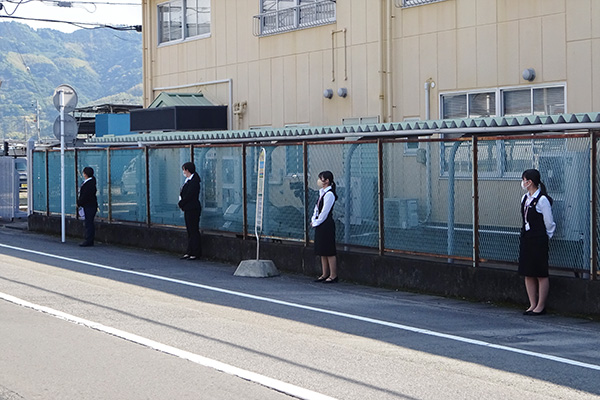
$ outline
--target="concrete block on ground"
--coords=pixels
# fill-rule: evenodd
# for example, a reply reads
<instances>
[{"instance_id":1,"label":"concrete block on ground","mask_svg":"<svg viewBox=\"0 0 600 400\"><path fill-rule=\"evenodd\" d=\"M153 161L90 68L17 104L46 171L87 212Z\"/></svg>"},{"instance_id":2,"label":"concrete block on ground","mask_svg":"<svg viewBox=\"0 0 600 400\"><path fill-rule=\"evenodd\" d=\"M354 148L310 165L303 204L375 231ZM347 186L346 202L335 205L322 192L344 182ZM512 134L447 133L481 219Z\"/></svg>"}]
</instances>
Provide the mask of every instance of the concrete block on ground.
<instances>
[{"instance_id":1,"label":"concrete block on ground","mask_svg":"<svg viewBox=\"0 0 600 400\"><path fill-rule=\"evenodd\" d=\"M235 276L250 277L272 277L280 275L272 260L242 260L238 266L234 274Z\"/></svg>"}]
</instances>

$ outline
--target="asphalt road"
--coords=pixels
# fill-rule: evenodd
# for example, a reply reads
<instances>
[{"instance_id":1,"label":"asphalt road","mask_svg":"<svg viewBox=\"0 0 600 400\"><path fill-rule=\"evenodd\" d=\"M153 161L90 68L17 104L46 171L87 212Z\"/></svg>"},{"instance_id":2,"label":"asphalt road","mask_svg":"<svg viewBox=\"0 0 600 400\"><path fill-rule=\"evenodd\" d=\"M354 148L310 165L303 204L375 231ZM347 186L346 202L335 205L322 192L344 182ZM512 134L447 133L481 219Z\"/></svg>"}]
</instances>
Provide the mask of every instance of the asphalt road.
<instances>
[{"instance_id":1,"label":"asphalt road","mask_svg":"<svg viewBox=\"0 0 600 400\"><path fill-rule=\"evenodd\" d=\"M555 315L528 318L518 310L443 298L359 286L343 282L330 285L315 283L308 277L285 274L279 277L264 279L234 277L235 266L206 261L181 261L175 255L104 245L81 249L74 240L60 244L60 238L0 227L0 399L276 399L293 398L320 399L600 399L600 323Z\"/></svg>"}]
</instances>

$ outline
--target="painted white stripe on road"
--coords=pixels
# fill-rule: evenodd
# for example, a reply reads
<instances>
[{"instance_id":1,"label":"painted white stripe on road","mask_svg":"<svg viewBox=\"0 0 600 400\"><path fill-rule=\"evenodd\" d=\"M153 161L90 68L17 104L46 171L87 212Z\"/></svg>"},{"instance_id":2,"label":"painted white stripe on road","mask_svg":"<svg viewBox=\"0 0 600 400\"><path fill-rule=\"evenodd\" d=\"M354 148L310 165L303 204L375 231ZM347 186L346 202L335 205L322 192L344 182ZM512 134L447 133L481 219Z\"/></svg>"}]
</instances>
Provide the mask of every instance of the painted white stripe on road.
<instances>
[{"instance_id":1,"label":"painted white stripe on road","mask_svg":"<svg viewBox=\"0 0 600 400\"><path fill-rule=\"evenodd\" d=\"M474 345L506 351L529 356L553 361L569 365L600 371L600 365L586 363L561 357L516 348L463 337L410 326L351 314L284 301L216 287L141 272L121 269L104 265L51 254L7 245L0 244L1 247L62 260L108 270L189 286L245 298L301 309L369 323L421 334L430 336L437 337Z\"/></svg>"},{"instance_id":2,"label":"painted white stripe on road","mask_svg":"<svg viewBox=\"0 0 600 400\"><path fill-rule=\"evenodd\" d=\"M197 364L223 372L227 374L236 376L297 398L307 400L337 400L331 397L306 389L256 373L233 366L158 342L127 332L68 314L43 306L31 303L7 294L0 292L0 299L28 308L51 315L60 319L83 326L121 338L173 356L188 360Z\"/></svg>"}]
</instances>

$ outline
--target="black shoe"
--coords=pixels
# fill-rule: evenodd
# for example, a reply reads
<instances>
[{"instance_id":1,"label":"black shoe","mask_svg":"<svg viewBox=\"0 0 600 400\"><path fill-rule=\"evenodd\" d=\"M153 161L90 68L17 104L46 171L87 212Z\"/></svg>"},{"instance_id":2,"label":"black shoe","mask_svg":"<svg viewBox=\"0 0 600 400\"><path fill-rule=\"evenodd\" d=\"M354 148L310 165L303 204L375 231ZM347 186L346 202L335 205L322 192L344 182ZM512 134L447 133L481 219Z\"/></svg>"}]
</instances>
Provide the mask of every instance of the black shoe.
<instances>
[{"instance_id":1,"label":"black shoe","mask_svg":"<svg viewBox=\"0 0 600 400\"><path fill-rule=\"evenodd\" d=\"M313 281L315 282L321 282L325 281L328 277L325 277L322 276L318 277L318 278Z\"/></svg>"},{"instance_id":2,"label":"black shoe","mask_svg":"<svg viewBox=\"0 0 600 400\"><path fill-rule=\"evenodd\" d=\"M538 312L531 311L528 315L535 316L545 315L546 314L546 310L544 308L542 311Z\"/></svg>"},{"instance_id":3,"label":"black shoe","mask_svg":"<svg viewBox=\"0 0 600 400\"><path fill-rule=\"evenodd\" d=\"M91 247L95 245L92 243L87 242L83 242L78 245L81 247Z\"/></svg>"},{"instance_id":4,"label":"black shoe","mask_svg":"<svg viewBox=\"0 0 600 400\"><path fill-rule=\"evenodd\" d=\"M338 281L338 277L337 277L330 279L331 278L327 278L327 279L322 282L326 284L333 283L337 283Z\"/></svg>"},{"instance_id":5,"label":"black shoe","mask_svg":"<svg viewBox=\"0 0 600 400\"><path fill-rule=\"evenodd\" d=\"M188 254L185 254L179 258L183 260L185 259L188 259L190 256Z\"/></svg>"},{"instance_id":6,"label":"black shoe","mask_svg":"<svg viewBox=\"0 0 600 400\"><path fill-rule=\"evenodd\" d=\"M531 310L527 310L523 312L523 315L531 315L532 311Z\"/></svg>"},{"instance_id":7,"label":"black shoe","mask_svg":"<svg viewBox=\"0 0 600 400\"><path fill-rule=\"evenodd\" d=\"M198 258L195 256L190 256L186 259L189 260L195 260Z\"/></svg>"}]
</instances>

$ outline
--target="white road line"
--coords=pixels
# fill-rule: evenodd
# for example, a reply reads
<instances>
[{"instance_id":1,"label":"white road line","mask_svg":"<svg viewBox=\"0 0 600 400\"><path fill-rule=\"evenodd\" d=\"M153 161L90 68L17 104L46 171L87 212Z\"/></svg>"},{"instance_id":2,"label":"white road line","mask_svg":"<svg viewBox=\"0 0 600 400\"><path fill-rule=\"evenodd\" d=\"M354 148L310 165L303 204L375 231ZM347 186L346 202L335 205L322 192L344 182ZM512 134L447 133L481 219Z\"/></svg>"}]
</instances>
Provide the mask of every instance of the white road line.
<instances>
[{"instance_id":1,"label":"white road line","mask_svg":"<svg viewBox=\"0 0 600 400\"><path fill-rule=\"evenodd\" d=\"M53 316L66 321L80 325L124 339L173 356L188 360L197 364L239 377L245 380L253 382L286 394L299 399L310 400L337 400L334 398L256 373L233 366L183 350L146 338L127 332L68 314L43 306L31 303L7 294L0 292L0 299Z\"/></svg>"},{"instance_id":2,"label":"white road line","mask_svg":"<svg viewBox=\"0 0 600 400\"><path fill-rule=\"evenodd\" d=\"M46 253L2 244L0 244L0 247L48 257L81 264L103 269L179 284L250 299L296 308L340 317L398 329L415 333L452 340L473 345L491 348L534 357L553 361L574 366L600 371L600 365L586 363L561 357L516 348L463 337L386 321L330 310L259 296L201 284L140 272L121 269L104 265Z\"/></svg>"}]
</instances>

